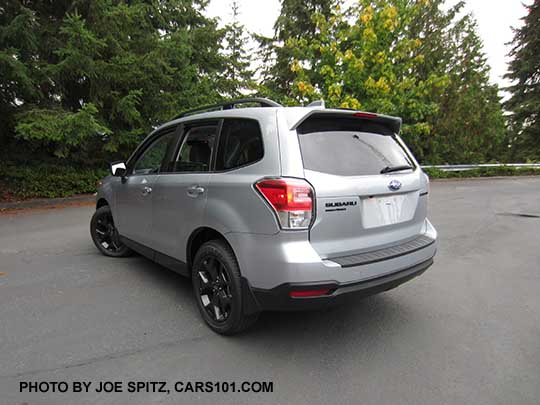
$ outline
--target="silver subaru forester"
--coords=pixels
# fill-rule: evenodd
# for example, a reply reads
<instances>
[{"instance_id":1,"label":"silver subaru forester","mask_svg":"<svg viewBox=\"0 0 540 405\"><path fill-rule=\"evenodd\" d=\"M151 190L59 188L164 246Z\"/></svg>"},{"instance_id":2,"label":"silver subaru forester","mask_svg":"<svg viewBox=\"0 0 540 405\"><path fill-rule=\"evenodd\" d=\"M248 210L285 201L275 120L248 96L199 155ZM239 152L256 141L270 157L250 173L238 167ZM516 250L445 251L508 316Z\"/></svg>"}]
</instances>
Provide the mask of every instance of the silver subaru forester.
<instances>
[{"instance_id":1,"label":"silver subaru forester","mask_svg":"<svg viewBox=\"0 0 540 405\"><path fill-rule=\"evenodd\" d=\"M91 237L102 254L115 257L125 256L135 251L171 269L191 278L198 306L205 321L215 331L222 334L237 333L252 324L262 310L295 310L319 308L341 300L349 294L369 295L391 289L421 274L432 264L436 249L436 231L426 217L429 181L400 137L401 118L343 109L326 109L322 100L303 107L284 107L268 99L252 98L212 105L189 111L155 130L144 140L127 161L111 163L111 175L103 180L97 194L97 208L91 222Z\"/></svg>"}]
</instances>

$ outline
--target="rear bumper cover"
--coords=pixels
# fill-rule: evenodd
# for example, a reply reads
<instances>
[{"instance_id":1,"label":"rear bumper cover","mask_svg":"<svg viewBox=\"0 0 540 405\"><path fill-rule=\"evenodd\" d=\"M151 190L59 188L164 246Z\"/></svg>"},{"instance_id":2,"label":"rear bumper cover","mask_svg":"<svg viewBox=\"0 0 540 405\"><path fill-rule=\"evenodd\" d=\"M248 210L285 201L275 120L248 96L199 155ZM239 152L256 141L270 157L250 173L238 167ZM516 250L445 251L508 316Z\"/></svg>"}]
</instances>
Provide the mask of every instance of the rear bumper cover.
<instances>
[{"instance_id":1,"label":"rear bumper cover","mask_svg":"<svg viewBox=\"0 0 540 405\"><path fill-rule=\"evenodd\" d=\"M412 241L406 240L397 246L393 244L377 250L351 256L322 258L309 240L309 231L280 232L272 235L236 233L224 234L236 255L242 274L253 288L267 290L273 289L285 283L296 284L309 284L326 281L346 284L366 281L406 269L430 259L435 255L437 248L437 232L427 219ZM425 236L429 242L416 247L410 244L420 236ZM406 229L411 232L415 229Z\"/></svg>"},{"instance_id":2,"label":"rear bumper cover","mask_svg":"<svg viewBox=\"0 0 540 405\"><path fill-rule=\"evenodd\" d=\"M338 302L346 296L352 294L363 296L368 296L392 289L423 273L433 264L433 257L420 263L393 273L358 282L340 283L334 281L317 283L285 283L271 289L249 288L247 282L244 282L244 302L250 301L246 308L247 312L253 312L257 310L288 311L319 309ZM329 289L329 293L323 296L306 298L290 298L290 291L314 290ZM245 291L246 286L250 291Z\"/></svg>"}]
</instances>

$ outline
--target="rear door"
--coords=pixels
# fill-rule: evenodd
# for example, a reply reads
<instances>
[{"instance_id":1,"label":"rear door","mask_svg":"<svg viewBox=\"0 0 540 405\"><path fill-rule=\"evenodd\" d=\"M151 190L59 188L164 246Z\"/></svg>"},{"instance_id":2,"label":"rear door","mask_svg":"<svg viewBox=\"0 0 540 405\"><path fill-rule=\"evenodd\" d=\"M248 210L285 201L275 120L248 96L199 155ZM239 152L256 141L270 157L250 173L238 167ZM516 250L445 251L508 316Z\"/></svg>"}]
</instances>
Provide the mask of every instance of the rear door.
<instances>
[{"instance_id":1,"label":"rear door","mask_svg":"<svg viewBox=\"0 0 540 405\"><path fill-rule=\"evenodd\" d=\"M192 232L203 224L207 200L209 175L213 159L217 135L222 121L215 120L183 124L182 129L182 138L166 170L161 172L154 187L152 241L152 247L157 251L181 261L186 262L186 247L188 239Z\"/></svg>"},{"instance_id":2,"label":"rear door","mask_svg":"<svg viewBox=\"0 0 540 405\"><path fill-rule=\"evenodd\" d=\"M316 201L316 219L310 231L310 242L323 259L359 253L389 246L418 236L422 231L426 214L425 178L412 157L391 129L381 123L355 117L339 115L334 116L323 115L311 117L297 128L304 169L305 178L314 186Z\"/></svg>"}]
</instances>

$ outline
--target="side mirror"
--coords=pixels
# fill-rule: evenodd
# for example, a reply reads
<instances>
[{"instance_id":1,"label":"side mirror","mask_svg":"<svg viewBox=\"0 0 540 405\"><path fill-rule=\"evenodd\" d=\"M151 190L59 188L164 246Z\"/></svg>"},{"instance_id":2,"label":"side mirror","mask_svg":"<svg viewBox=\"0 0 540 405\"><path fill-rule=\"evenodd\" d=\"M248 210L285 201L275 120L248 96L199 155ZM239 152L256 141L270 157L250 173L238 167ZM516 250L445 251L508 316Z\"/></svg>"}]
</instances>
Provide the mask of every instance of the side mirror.
<instances>
[{"instance_id":1,"label":"side mirror","mask_svg":"<svg viewBox=\"0 0 540 405\"><path fill-rule=\"evenodd\" d=\"M112 162L110 165L111 174L114 176L119 177L124 177L126 174L126 166L124 162L122 161L118 161L116 162Z\"/></svg>"}]
</instances>

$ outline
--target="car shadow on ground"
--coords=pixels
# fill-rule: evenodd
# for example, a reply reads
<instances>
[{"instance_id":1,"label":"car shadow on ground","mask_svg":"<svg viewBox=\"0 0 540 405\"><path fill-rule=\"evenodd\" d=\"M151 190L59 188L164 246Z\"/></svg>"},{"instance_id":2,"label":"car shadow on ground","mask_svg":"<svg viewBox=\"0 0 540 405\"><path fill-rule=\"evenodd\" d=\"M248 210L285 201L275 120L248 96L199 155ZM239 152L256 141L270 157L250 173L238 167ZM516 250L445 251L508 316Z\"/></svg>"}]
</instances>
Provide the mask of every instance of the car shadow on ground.
<instances>
[{"instance_id":1,"label":"car shadow on ground","mask_svg":"<svg viewBox=\"0 0 540 405\"><path fill-rule=\"evenodd\" d=\"M401 328L412 328L411 323L421 327L428 323L423 314L417 313L406 295L390 291L370 297L349 297L339 304L321 310L294 312L262 312L256 324L250 329L232 337L228 337L224 339L232 339L242 345L267 345L270 340L273 346L287 345L296 342L305 341L308 335L311 344L324 345L336 340L359 342L363 340L376 345L381 344L387 337L404 333ZM189 318L200 317L192 289L191 280L142 257L131 258L133 265L132 269L144 277L151 287L161 290L171 299L181 304L185 311L192 311ZM215 334L208 327L208 334L211 338ZM405 285L398 288L410 288Z\"/></svg>"}]
</instances>

